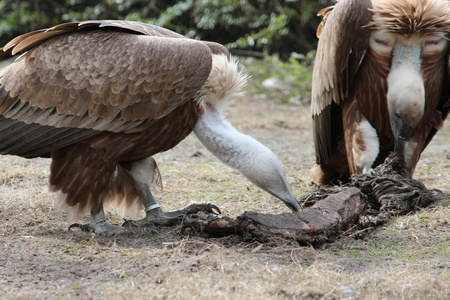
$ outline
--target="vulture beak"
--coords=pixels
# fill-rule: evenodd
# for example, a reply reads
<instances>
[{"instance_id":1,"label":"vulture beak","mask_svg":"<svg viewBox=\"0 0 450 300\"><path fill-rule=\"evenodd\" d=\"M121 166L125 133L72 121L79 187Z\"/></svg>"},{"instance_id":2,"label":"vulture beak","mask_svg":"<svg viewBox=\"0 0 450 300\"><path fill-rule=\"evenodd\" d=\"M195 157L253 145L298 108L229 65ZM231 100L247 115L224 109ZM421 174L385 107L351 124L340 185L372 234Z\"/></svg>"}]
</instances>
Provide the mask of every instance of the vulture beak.
<instances>
[{"instance_id":1,"label":"vulture beak","mask_svg":"<svg viewBox=\"0 0 450 300\"><path fill-rule=\"evenodd\" d=\"M271 181L276 182L276 186L272 183L268 184L263 181L259 180L255 180L255 176L251 176L244 174L249 180L262 189L266 191L283 202L286 206L294 212L298 212L303 210L299 204L297 199L289 186L283 171L281 171L277 177L276 181L274 177Z\"/></svg>"},{"instance_id":2,"label":"vulture beak","mask_svg":"<svg viewBox=\"0 0 450 300\"><path fill-rule=\"evenodd\" d=\"M254 171L250 173L240 170L247 179L258 187L264 190L275 197L282 201L286 206L294 212L298 212L303 210L300 205L297 199L290 188L284 173L277 159L274 166L270 168L270 172L264 174L265 170L259 169L260 170L255 169Z\"/></svg>"},{"instance_id":3,"label":"vulture beak","mask_svg":"<svg viewBox=\"0 0 450 300\"><path fill-rule=\"evenodd\" d=\"M289 199L282 199L282 200L288 208L289 207L292 211L297 212L302 211L302 208L301 208L297 199L293 193L291 191Z\"/></svg>"},{"instance_id":4,"label":"vulture beak","mask_svg":"<svg viewBox=\"0 0 450 300\"><path fill-rule=\"evenodd\" d=\"M394 134L395 142L394 149L395 153L399 156L403 156L405 153L406 146L408 142L412 136L413 132L413 127L411 126L404 126L404 123L399 112L395 110L393 118L391 119L393 120L392 125L392 129Z\"/></svg>"}]
</instances>

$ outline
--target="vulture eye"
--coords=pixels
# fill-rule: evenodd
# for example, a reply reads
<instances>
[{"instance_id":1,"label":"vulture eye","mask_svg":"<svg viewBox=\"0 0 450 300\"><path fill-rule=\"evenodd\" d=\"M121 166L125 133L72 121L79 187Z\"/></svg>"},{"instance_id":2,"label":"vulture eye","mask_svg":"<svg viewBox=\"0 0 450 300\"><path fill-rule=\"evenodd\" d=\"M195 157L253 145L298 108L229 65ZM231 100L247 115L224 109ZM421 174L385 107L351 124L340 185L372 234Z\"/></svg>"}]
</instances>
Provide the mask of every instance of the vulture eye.
<instances>
[{"instance_id":1,"label":"vulture eye","mask_svg":"<svg viewBox=\"0 0 450 300\"><path fill-rule=\"evenodd\" d=\"M388 46L390 45L389 41L384 39L376 38L375 41L377 43L384 46Z\"/></svg>"},{"instance_id":2,"label":"vulture eye","mask_svg":"<svg viewBox=\"0 0 450 300\"><path fill-rule=\"evenodd\" d=\"M440 40L427 40L429 41L425 41L424 45L426 46L431 45L436 45L438 44Z\"/></svg>"},{"instance_id":3,"label":"vulture eye","mask_svg":"<svg viewBox=\"0 0 450 300\"><path fill-rule=\"evenodd\" d=\"M422 51L425 52L429 52L442 51L446 49L447 45L447 40L443 38L438 37L437 39L436 37L434 38L427 39L422 41Z\"/></svg>"},{"instance_id":4,"label":"vulture eye","mask_svg":"<svg viewBox=\"0 0 450 300\"><path fill-rule=\"evenodd\" d=\"M391 52L395 43L395 37L392 35L384 32L374 31L370 39L370 47L376 52L383 54L387 54Z\"/></svg>"}]
</instances>

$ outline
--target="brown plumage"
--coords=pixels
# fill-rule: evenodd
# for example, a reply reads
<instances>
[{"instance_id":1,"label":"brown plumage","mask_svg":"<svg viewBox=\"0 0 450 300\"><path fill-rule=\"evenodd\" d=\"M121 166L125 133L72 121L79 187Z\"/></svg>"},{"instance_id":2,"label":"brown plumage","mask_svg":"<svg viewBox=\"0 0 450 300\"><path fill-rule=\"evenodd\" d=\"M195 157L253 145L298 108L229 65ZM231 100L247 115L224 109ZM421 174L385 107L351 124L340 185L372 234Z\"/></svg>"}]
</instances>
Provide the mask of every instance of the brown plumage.
<instances>
[{"instance_id":1,"label":"brown plumage","mask_svg":"<svg viewBox=\"0 0 450 300\"><path fill-rule=\"evenodd\" d=\"M18 127L13 136L2 137L1 154L13 154L29 158L39 156L52 157L50 184L53 191L61 191L67 195L66 201L69 206L77 205L81 211L87 208L98 210L103 201L111 197L114 172L118 161L139 160L172 148L190 133L202 110L193 100L208 76L211 68L211 51L207 44L187 39L173 32L154 26L143 26L139 23L123 22L89 22L64 24L45 31L37 31L15 39L4 47L5 53L15 54L28 51L25 56L4 70L0 74L1 93L0 102L1 122L10 128ZM134 34L117 30L119 26ZM178 130L167 133L169 126ZM172 59L169 66L163 59ZM222 52L228 55L226 49L221 48Z\"/></svg>"},{"instance_id":2,"label":"brown plumage","mask_svg":"<svg viewBox=\"0 0 450 300\"><path fill-rule=\"evenodd\" d=\"M238 71L226 48L216 43L192 40L160 27L136 22L120 21L89 21L63 24L44 30L35 31L15 38L0 51L0 60L23 53L14 63L0 71L0 153L30 157L52 157L50 183L52 191L60 191L65 197L65 202L76 215L91 210L91 224L103 219L103 204L119 196L130 205L140 197L146 209L154 209L157 205L148 190L147 183L153 178L143 178L141 174L146 167L150 173L146 175L152 177L157 169L156 164L148 158L155 154L172 148L187 136L205 113L207 108L211 115L216 114L222 104L239 94L246 77ZM244 173L250 180L286 202L292 202L293 208L301 209L287 184L278 161L274 163L280 175L279 190L267 187L268 181L262 182L251 174ZM212 132L207 114L202 123L208 132ZM237 158L238 163L245 162L243 158ZM103 233L102 229L98 227L95 232ZM203 133L200 125L197 134ZM231 166L240 169L239 164Z\"/></svg>"},{"instance_id":3,"label":"brown plumage","mask_svg":"<svg viewBox=\"0 0 450 300\"><path fill-rule=\"evenodd\" d=\"M312 102L311 109L312 113L317 165L312 168L313 180L320 185L337 180L347 181L351 174L360 174L383 162L389 152L395 151L406 159L408 171L412 174L422 152L442 124L449 112L449 77L448 34L450 30L450 7L448 1L430 0L341 0L334 7L323 10L324 19L318 30L319 41L313 74Z\"/></svg>"}]
</instances>

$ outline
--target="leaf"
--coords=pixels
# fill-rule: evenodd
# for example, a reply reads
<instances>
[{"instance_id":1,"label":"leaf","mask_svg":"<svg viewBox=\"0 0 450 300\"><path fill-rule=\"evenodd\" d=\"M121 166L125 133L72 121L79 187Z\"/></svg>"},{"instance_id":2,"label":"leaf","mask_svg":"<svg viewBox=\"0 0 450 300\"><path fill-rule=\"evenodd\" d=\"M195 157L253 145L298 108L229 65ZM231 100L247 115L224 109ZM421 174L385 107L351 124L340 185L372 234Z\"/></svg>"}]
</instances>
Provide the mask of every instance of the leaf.
<instances>
[{"instance_id":1,"label":"leaf","mask_svg":"<svg viewBox=\"0 0 450 300\"><path fill-rule=\"evenodd\" d=\"M420 218L420 220L423 219L429 219L429 217L422 217L419 215L419 211L416 211L416 214L419 220Z\"/></svg>"}]
</instances>

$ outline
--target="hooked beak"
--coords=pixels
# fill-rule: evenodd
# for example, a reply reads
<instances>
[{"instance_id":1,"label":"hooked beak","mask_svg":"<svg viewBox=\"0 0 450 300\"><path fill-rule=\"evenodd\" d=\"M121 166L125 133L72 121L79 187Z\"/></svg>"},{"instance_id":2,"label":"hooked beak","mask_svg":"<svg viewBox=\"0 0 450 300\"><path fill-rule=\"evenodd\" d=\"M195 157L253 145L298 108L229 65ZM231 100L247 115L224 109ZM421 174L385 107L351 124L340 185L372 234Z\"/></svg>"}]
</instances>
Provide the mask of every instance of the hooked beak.
<instances>
[{"instance_id":1,"label":"hooked beak","mask_svg":"<svg viewBox=\"0 0 450 300\"><path fill-rule=\"evenodd\" d=\"M405 154L405 150L407 143L410 139L412 136L413 132L413 128L410 126L404 126L404 123L398 111L394 112L393 121L393 131L395 139L394 151L395 151L398 156L402 156Z\"/></svg>"},{"instance_id":2,"label":"hooked beak","mask_svg":"<svg viewBox=\"0 0 450 300\"><path fill-rule=\"evenodd\" d=\"M288 199L281 199L285 205L291 209L292 211L297 212L301 211L303 210L299 204L298 200L297 199L293 193L291 191L290 196Z\"/></svg>"}]
</instances>

